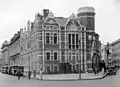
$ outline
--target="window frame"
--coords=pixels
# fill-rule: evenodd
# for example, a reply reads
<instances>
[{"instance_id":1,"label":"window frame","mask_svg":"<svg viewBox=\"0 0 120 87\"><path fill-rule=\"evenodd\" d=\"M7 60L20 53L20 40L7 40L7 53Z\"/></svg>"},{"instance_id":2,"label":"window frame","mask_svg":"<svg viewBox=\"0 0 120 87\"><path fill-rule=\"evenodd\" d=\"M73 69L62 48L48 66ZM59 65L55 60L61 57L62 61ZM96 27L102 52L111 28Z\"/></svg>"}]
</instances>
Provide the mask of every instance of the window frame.
<instances>
[{"instance_id":1,"label":"window frame","mask_svg":"<svg viewBox=\"0 0 120 87\"><path fill-rule=\"evenodd\" d=\"M46 60L48 61L52 60L51 59L51 51L47 51L46 52ZM47 53L49 52L50 53L50 57L49 60L47 60Z\"/></svg>"},{"instance_id":2,"label":"window frame","mask_svg":"<svg viewBox=\"0 0 120 87\"><path fill-rule=\"evenodd\" d=\"M53 53L53 61L54 59L55 61L58 60L58 53L59 52L55 51ZM55 60L55 55L54 53L57 53L57 59Z\"/></svg>"},{"instance_id":3,"label":"window frame","mask_svg":"<svg viewBox=\"0 0 120 87\"><path fill-rule=\"evenodd\" d=\"M54 32L53 35L53 44L57 44L58 44L58 36L57 32ZM56 43L55 42L55 38L56 36ZM57 35L55 35L55 34L56 34Z\"/></svg>"},{"instance_id":4,"label":"window frame","mask_svg":"<svg viewBox=\"0 0 120 87\"><path fill-rule=\"evenodd\" d=\"M50 32L45 32L45 44L51 44L50 43ZM49 34L48 36L49 38L48 37L49 42L47 43L47 34Z\"/></svg>"}]
</instances>

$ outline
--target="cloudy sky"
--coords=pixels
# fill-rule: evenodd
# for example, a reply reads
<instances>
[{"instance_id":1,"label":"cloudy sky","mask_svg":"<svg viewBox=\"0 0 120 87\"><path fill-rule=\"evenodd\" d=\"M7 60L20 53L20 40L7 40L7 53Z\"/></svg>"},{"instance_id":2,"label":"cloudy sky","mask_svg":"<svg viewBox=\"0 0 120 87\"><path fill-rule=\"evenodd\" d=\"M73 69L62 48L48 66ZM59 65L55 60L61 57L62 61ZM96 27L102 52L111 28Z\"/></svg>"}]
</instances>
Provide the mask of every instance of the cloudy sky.
<instances>
[{"instance_id":1,"label":"cloudy sky","mask_svg":"<svg viewBox=\"0 0 120 87\"><path fill-rule=\"evenodd\" d=\"M105 43L107 42L111 42L115 40L120 38L120 4L120 0L0 0L0 45L6 40L8 40L9 41L18 30L26 26L27 20L29 20L33 21L35 16L35 13L40 12L41 14L41 8L47 8L51 10L54 14L56 16L60 16L67 17L71 15L73 13L77 13L78 8L79 8L82 6L91 6L95 8L96 15L95 18L95 28L96 32L100 35L100 40Z\"/></svg>"}]
</instances>

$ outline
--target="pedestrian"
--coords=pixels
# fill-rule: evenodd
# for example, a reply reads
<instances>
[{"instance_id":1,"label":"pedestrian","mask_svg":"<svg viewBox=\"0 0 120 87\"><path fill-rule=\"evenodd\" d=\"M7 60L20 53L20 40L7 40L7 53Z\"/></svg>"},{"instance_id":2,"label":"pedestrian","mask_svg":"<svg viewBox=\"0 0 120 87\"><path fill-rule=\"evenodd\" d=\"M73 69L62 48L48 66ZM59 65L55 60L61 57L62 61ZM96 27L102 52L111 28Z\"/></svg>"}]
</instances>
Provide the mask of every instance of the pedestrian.
<instances>
[{"instance_id":1,"label":"pedestrian","mask_svg":"<svg viewBox=\"0 0 120 87\"><path fill-rule=\"evenodd\" d=\"M42 75L43 73L41 69L40 72L39 79L43 80L42 79Z\"/></svg>"},{"instance_id":2,"label":"pedestrian","mask_svg":"<svg viewBox=\"0 0 120 87\"><path fill-rule=\"evenodd\" d=\"M19 81L20 79L20 77L21 73L19 68L17 72L18 78Z\"/></svg>"},{"instance_id":3,"label":"pedestrian","mask_svg":"<svg viewBox=\"0 0 120 87\"><path fill-rule=\"evenodd\" d=\"M28 77L30 81L31 78L31 71L28 71Z\"/></svg>"}]
</instances>

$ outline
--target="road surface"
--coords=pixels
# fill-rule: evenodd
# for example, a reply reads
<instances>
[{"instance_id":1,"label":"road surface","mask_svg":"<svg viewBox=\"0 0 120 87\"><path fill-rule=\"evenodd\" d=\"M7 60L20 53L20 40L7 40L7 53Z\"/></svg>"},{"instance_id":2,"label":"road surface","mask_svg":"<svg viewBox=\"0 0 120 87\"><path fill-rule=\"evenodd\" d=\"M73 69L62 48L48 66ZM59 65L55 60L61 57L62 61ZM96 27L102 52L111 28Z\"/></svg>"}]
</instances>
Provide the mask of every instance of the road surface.
<instances>
[{"instance_id":1,"label":"road surface","mask_svg":"<svg viewBox=\"0 0 120 87\"><path fill-rule=\"evenodd\" d=\"M43 81L32 79L33 80L28 80L28 78L21 78L19 81L16 76L12 76L0 73L0 87L120 87L120 70L117 75L113 76L109 76L104 78L105 79L93 80L86 80L70 81Z\"/></svg>"}]
</instances>

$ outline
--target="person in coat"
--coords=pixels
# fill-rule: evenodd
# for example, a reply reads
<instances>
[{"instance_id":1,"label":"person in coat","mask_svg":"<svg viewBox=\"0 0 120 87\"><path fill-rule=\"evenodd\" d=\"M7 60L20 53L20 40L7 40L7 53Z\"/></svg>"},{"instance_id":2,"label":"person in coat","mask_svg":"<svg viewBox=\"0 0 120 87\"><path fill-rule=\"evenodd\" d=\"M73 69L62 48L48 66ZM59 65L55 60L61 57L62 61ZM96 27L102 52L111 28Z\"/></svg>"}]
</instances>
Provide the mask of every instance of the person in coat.
<instances>
[{"instance_id":1,"label":"person in coat","mask_svg":"<svg viewBox=\"0 0 120 87\"><path fill-rule=\"evenodd\" d=\"M19 81L20 79L21 73L20 69L19 68L17 72L18 78Z\"/></svg>"},{"instance_id":2,"label":"person in coat","mask_svg":"<svg viewBox=\"0 0 120 87\"><path fill-rule=\"evenodd\" d=\"M28 77L30 81L31 78L31 71L28 71Z\"/></svg>"}]
</instances>

